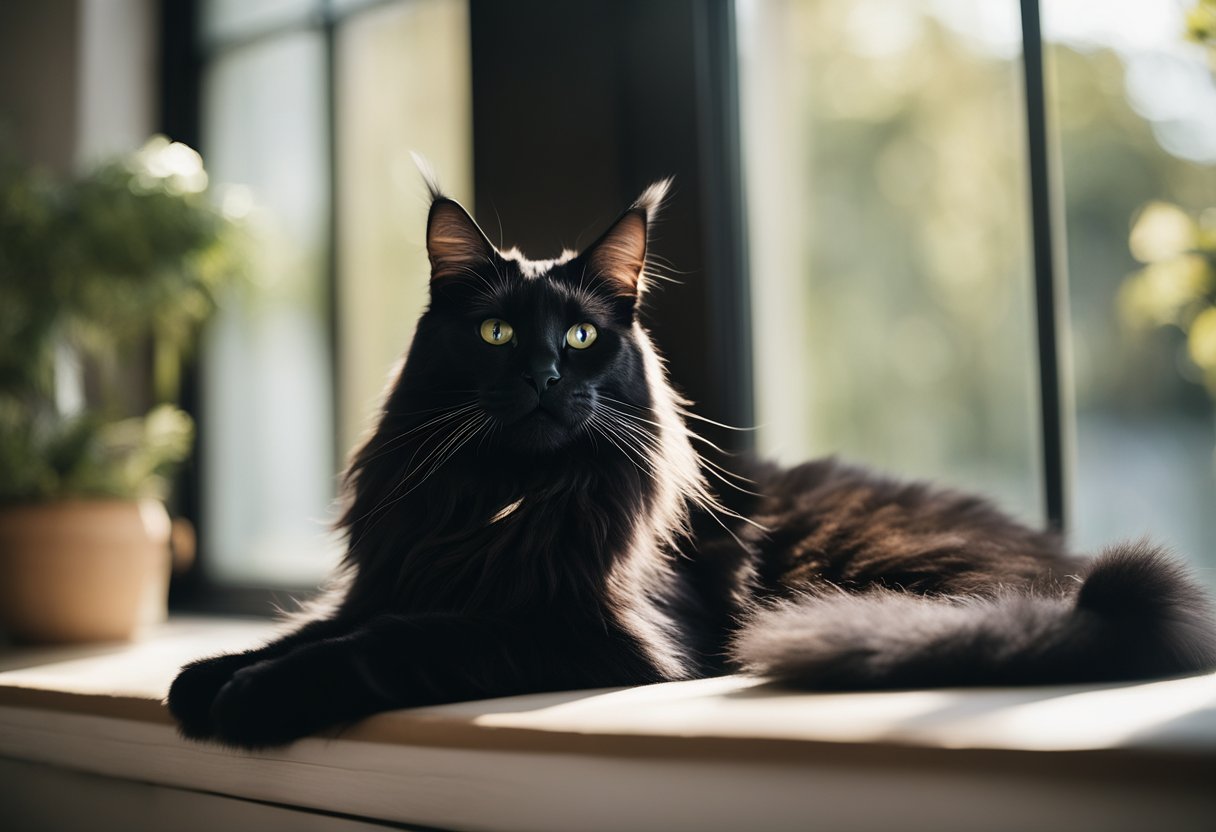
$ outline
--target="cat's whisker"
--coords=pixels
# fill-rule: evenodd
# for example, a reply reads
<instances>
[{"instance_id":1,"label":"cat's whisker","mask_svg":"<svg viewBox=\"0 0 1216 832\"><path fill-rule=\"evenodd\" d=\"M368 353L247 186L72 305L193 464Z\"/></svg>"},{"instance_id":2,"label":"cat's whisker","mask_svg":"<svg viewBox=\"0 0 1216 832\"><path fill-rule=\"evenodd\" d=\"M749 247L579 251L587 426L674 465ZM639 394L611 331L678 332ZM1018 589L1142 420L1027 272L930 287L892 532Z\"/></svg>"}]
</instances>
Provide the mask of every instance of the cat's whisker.
<instances>
[{"instance_id":1,"label":"cat's whisker","mask_svg":"<svg viewBox=\"0 0 1216 832\"><path fill-rule=\"evenodd\" d=\"M613 411L602 411L598 414L599 418L613 425L626 432L640 443L645 445L646 449L653 452L658 449L659 443L658 438L640 427L629 422Z\"/></svg>"},{"instance_id":2,"label":"cat's whisker","mask_svg":"<svg viewBox=\"0 0 1216 832\"><path fill-rule=\"evenodd\" d=\"M455 405L431 409L431 416L390 439L389 442L393 442L400 438L412 435L436 424L448 418L476 409L478 405L474 402L470 401ZM424 413L428 411L420 411Z\"/></svg>"},{"instance_id":3,"label":"cat's whisker","mask_svg":"<svg viewBox=\"0 0 1216 832\"><path fill-rule=\"evenodd\" d=\"M706 466L705 472L721 482L726 486L746 495L759 498L765 497L759 492L744 488L731 481L727 476L738 476L724 469L721 471L715 469L720 467L710 461L701 458L700 463Z\"/></svg>"},{"instance_id":4,"label":"cat's whisker","mask_svg":"<svg viewBox=\"0 0 1216 832\"><path fill-rule=\"evenodd\" d=\"M701 416L684 408L676 408L682 417L709 424L722 429L741 432L753 432L758 430L758 426L744 427L734 426Z\"/></svg>"},{"instance_id":5,"label":"cat's whisker","mask_svg":"<svg viewBox=\"0 0 1216 832\"><path fill-rule=\"evenodd\" d=\"M608 422L616 428L618 437L624 440L630 440L646 453L648 459L653 459L660 449L657 441L639 429L620 421L609 418Z\"/></svg>"},{"instance_id":6,"label":"cat's whisker","mask_svg":"<svg viewBox=\"0 0 1216 832\"><path fill-rule=\"evenodd\" d=\"M611 444L616 447L623 456L636 467L643 477L653 482L657 483L658 481L653 472L635 458L634 454L630 452L612 432L601 426L600 429L601 435Z\"/></svg>"},{"instance_id":7,"label":"cat's whisker","mask_svg":"<svg viewBox=\"0 0 1216 832\"><path fill-rule=\"evenodd\" d=\"M747 477L736 473L713 461L697 454L698 460L701 464L716 470L714 476L730 487L743 493L753 496L760 496L755 492L741 487L735 483L728 481L726 477L745 483L754 485L754 481ZM732 455L720 446L684 426L684 433L691 439L702 443L726 456ZM617 409L604 403L604 408L613 412L626 419L641 422L661 428L659 423ZM601 397L609 401L619 401L608 397Z\"/></svg>"},{"instance_id":8,"label":"cat's whisker","mask_svg":"<svg viewBox=\"0 0 1216 832\"><path fill-rule=\"evenodd\" d=\"M742 545L741 541L718 515L724 515L748 524L766 532L768 531L763 525L723 505L703 482L695 485L691 491L689 496L699 507L714 518L716 522ZM617 423L621 429L630 430L637 441L646 443L652 452L657 452L659 440L638 427L631 425L617 417ZM750 495L761 496L738 486L728 481L709 466L706 471L731 487ZM699 463L703 465L716 466L716 464L695 454Z\"/></svg>"},{"instance_id":9,"label":"cat's whisker","mask_svg":"<svg viewBox=\"0 0 1216 832\"><path fill-rule=\"evenodd\" d=\"M659 423L619 410L609 405L602 405L602 409L609 415L631 431L636 433L637 437L652 445L652 450L657 448L663 441L654 433L641 426L648 425L662 430L664 426Z\"/></svg>"},{"instance_id":10,"label":"cat's whisker","mask_svg":"<svg viewBox=\"0 0 1216 832\"><path fill-rule=\"evenodd\" d=\"M398 492L409 482L410 478L439 454L450 444L454 436L461 432L477 419L477 415L466 416L455 429L449 431L446 437L431 447L421 461L415 465L414 461L425 445L420 444L406 465L406 471L397 481L393 488L380 499L369 511L352 521L351 526L370 520L383 513L402 498L404 494L397 496ZM375 523L373 522L359 537L352 541L352 546L356 545ZM431 432L430 436L434 436L444 426L440 425ZM412 488L405 492L407 495Z\"/></svg>"},{"instance_id":11,"label":"cat's whisker","mask_svg":"<svg viewBox=\"0 0 1216 832\"><path fill-rule=\"evenodd\" d=\"M647 254L647 262L648 266L658 265L665 271L683 276L687 276L693 274L693 272L676 268L670 259L649 251Z\"/></svg>"},{"instance_id":12,"label":"cat's whisker","mask_svg":"<svg viewBox=\"0 0 1216 832\"><path fill-rule=\"evenodd\" d=\"M644 278L658 283L664 283L676 285L682 285L683 281L677 278L668 275L649 264L643 275Z\"/></svg>"},{"instance_id":13,"label":"cat's whisker","mask_svg":"<svg viewBox=\"0 0 1216 832\"><path fill-rule=\"evenodd\" d=\"M645 466L628 450L627 445L612 429L612 425L593 415L589 422L594 425L603 437L616 448L646 476L654 480L654 473Z\"/></svg>"},{"instance_id":14,"label":"cat's whisker","mask_svg":"<svg viewBox=\"0 0 1216 832\"><path fill-rule=\"evenodd\" d=\"M756 484L754 480L732 471L724 466L702 456L699 456L699 460L702 464L715 471L715 475L720 478L725 477L752 485ZM763 495L740 486L734 482L723 479L724 483L734 489L748 495L758 497Z\"/></svg>"},{"instance_id":15,"label":"cat's whisker","mask_svg":"<svg viewBox=\"0 0 1216 832\"><path fill-rule=\"evenodd\" d=\"M454 403L411 411L404 411L400 413L394 413L394 418L403 418L424 415L422 414L433 413L469 404L472 400L464 400ZM461 394L461 395L480 392L474 388L468 389L454 389L443 392L450 394Z\"/></svg>"},{"instance_id":16,"label":"cat's whisker","mask_svg":"<svg viewBox=\"0 0 1216 832\"><path fill-rule=\"evenodd\" d=\"M703 482L696 484L687 496L722 528L741 548L746 546L734 530L730 528L720 515L726 516L753 526L766 534L769 530L761 524L722 505ZM616 442L609 434L603 434L644 473L654 482L659 483L656 474L648 467L641 466L626 449ZM646 436L647 441L657 443L657 438L648 436L638 428L634 428L638 437ZM628 425L619 421L615 424L619 428L630 429ZM647 445L653 452L657 452L657 445ZM617 435L624 443L624 436ZM701 463L704 459L697 458Z\"/></svg>"},{"instance_id":17,"label":"cat's whisker","mask_svg":"<svg viewBox=\"0 0 1216 832\"><path fill-rule=\"evenodd\" d=\"M601 391L597 393L600 399L648 413L654 413L653 407L640 405L622 400L608 395Z\"/></svg>"},{"instance_id":18,"label":"cat's whisker","mask_svg":"<svg viewBox=\"0 0 1216 832\"><path fill-rule=\"evenodd\" d=\"M398 483L390 493L369 515L367 519L371 519L372 515L379 514L382 518L394 506L423 484L429 477L452 457L476 433L476 428L468 437L459 443L437 461L417 483L396 497L392 497L417 471L427 464L427 460L434 458L440 451L433 450L424 460L408 472ZM464 423L446 439L442 447L449 446L454 436L463 435L474 421L474 419ZM370 525L364 534L371 529Z\"/></svg>"},{"instance_id":19,"label":"cat's whisker","mask_svg":"<svg viewBox=\"0 0 1216 832\"><path fill-rule=\"evenodd\" d=\"M755 492L742 488L738 485L723 478L728 477L749 484L754 484L754 480L736 473L714 461L699 454L695 454L700 464L716 470L715 475L727 485L746 494L758 496ZM702 437L691 431L686 431L688 438L699 441L713 449L725 455L730 455L729 453L713 442ZM637 419L629 414L619 414L627 419ZM650 424L657 424L650 422L646 422Z\"/></svg>"},{"instance_id":20,"label":"cat's whisker","mask_svg":"<svg viewBox=\"0 0 1216 832\"><path fill-rule=\"evenodd\" d=\"M475 450L476 453L480 454L483 446L487 439L492 437L497 427L501 425L501 422L497 419L490 419L487 415L487 421L491 421L490 429L484 432L481 437Z\"/></svg>"},{"instance_id":21,"label":"cat's whisker","mask_svg":"<svg viewBox=\"0 0 1216 832\"><path fill-rule=\"evenodd\" d=\"M428 426L424 435L421 430L409 432L412 434L419 433L423 442L437 434L446 427L450 427L464 417L471 415L473 411L468 411L458 414L452 414L447 418L439 420ZM411 436L403 434L388 443L376 454L367 458L368 462L395 452L408 442ZM422 446L420 445L411 456L407 464L412 464Z\"/></svg>"},{"instance_id":22,"label":"cat's whisker","mask_svg":"<svg viewBox=\"0 0 1216 832\"><path fill-rule=\"evenodd\" d=\"M416 465L412 466L408 473L403 477L403 481L407 481L435 460L443 456L452 445L458 441L471 426L480 422L484 415L475 414L465 419L433 447L428 452L426 456Z\"/></svg>"},{"instance_id":23,"label":"cat's whisker","mask_svg":"<svg viewBox=\"0 0 1216 832\"><path fill-rule=\"evenodd\" d=\"M470 403L436 416L388 440L372 455L367 457L367 461L374 460L396 449L409 437L426 429L436 427L447 421L455 419L459 416L478 409L478 404Z\"/></svg>"},{"instance_id":24,"label":"cat's whisker","mask_svg":"<svg viewBox=\"0 0 1216 832\"><path fill-rule=\"evenodd\" d=\"M730 425L698 415L684 407L677 406L676 410L680 416L708 424L722 429L743 432L751 432L756 431L758 427L739 427ZM601 393L600 398L615 404L639 410L651 410L646 408L605 395ZM689 428L689 434L695 438L708 441L698 435Z\"/></svg>"},{"instance_id":25,"label":"cat's whisker","mask_svg":"<svg viewBox=\"0 0 1216 832\"><path fill-rule=\"evenodd\" d=\"M762 525L723 506L713 493L704 484L693 489L692 500L705 511L712 514L723 514L747 523L766 531ZM661 443L660 439L637 425L628 424L630 420L647 424L662 428L660 424L616 409L608 405L602 405L603 410L622 422L623 427L632 429L636 438L640 441L647 442L652 451L656 453ZM712 461L694 452L697 462L711 475L733 489L750 496L762 496L727 479L723 474L751 484L750 480L734 473ZM692 438L702 438L685 428L686 435ZM726 454L711 442L704 440L708 445Z\"/></svg>"},{"instance_id":26,"label":"cat's whisker","mask_svg":"<svg viewBox=\"0 0 1216 832\"><path fill-rule=\"evenodd\" d=\"M599 443L596 438L596 433L588 425L587 435L590 439L594 453L597 457L600 453Z\"/></svg>"},{"instance_id":27,"label":"cat's whisker","mask_svg":"<svg viewBox=\"0 0 1216 832\"><path fill-rule=\"evenodd\" d=\"M491 420L483 414L481 419L461 429L458 441L449 445L449 449L435 461L419 481L400 496L398 500L402 499L425 483L430 477L450 460L480 432Z\"/></svg>"},{"instance_id":28,"label":"cat's whisker","mask_svg":"<svg viewBox=\"0 0 1216 832\"><path fill-rule=\"evenodd\" d=\"M605 400L601 402L601 406L606 409L625 417L645 423L661 429L663 426L661 423L621 410L605 402L611 402L616 401L605 397L600 397Z\"/></svg>"}]
</instances>

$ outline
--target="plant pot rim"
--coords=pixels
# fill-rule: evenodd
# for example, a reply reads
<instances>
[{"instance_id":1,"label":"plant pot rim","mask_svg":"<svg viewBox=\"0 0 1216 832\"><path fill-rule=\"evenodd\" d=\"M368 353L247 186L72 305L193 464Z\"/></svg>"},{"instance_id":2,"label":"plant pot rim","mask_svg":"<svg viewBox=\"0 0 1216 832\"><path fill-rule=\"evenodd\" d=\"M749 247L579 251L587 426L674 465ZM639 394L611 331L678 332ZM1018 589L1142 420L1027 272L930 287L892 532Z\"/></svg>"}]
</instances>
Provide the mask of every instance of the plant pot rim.
<instances>
[{"instance_id":1,"label":"plant pot rim","mask_svg":"<svg viewBox=\"0 0 1216 832\"><path fill-rule=\"evenodd\" d=\"M157 497L120 497L102 496L73 495L47 499L31 499L0 503L0 511L16 509L55 507L74 505L101 506L110 504L123 506L151 502L164 504L164 500Z\"/></svg>"},{"instance_id":2,"label":"plant pot rim","mask_svg":"<svg viewBox=\"0 0 1216 832\"><path fill-rule=\"evenodd\" d=\"M73 525L90 522L89 517L98 522L108 522L122 518L137 518L140 523L168 527L170 521L168 511L163 501L153 498L131 499L109 498L94 499L80 498L66 498L54 500L22 502L0 505L0 519L6 529L46 523L69 523Z\"/></svg>"}]
</instances>

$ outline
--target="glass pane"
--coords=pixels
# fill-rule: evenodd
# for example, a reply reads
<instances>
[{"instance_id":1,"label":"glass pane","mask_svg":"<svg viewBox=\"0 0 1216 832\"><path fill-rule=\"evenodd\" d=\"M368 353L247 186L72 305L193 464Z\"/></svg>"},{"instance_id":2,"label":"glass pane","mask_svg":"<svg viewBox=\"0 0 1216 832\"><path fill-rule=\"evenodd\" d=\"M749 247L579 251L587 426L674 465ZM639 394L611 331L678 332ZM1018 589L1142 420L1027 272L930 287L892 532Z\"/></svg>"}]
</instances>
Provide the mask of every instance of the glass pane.
<instances>
[{"instance_id":1,"label":"glass pane","mask_svg":"<svg viewBox=\"0 0 1216 832\"><path fill-rule=\"evenodd\" d=\"M893 472L986 492L1032 523L1042 518L1032 286L1029 251L1018 6L1014 0L747 0L739 3L742 115L748 197L760 449L786 462L834 453Z\"/></svg>"},{"instance_id":2,"label":"glass pane","mask_svg":"<svg viewBox=\"0 0 1216 832\"><path fill-rule=\"evenodd\" d=\"M246 38L281 27L300 23L318 15L322 11L323 0L227 0L203 0L200 10L200 26L204 42L211 45L230 40Z\"/></svg>"},{"instance_id":3,"label":"glass pane","mask_svg":"<svg viewBox=\"0 0 1216 832\"><path fill-rule=\"evenodd\" d=\"M1206 580L1216 584L1216 487L1212 396L1216 391L1209 311L1216 300L1216 92L1208 51L1185 38L1185 13L1195 2L1121 2L1107 5L1101 15L1086 0L1053 0L1044 4L1044 26L1054 78L1054 118L1059 130L1066 211L1077 448L1073 504L1077 542L1092 549L1115 538L1150 534L1202 565Z\"/></svg>"},{"instance_id":4,"label":"glass pane","mask_svg":"<svg viewBox=\"0 0 1216 832\"><path fill-rule=\"evenodd\" d=\"M467 0L416 0L361 13L342 26L338 47L340 186L341 221L339 227L341 367L341 441L344 448L352 447L374 409L387 374L405 348L427 297L428 266L424 236L428 203L422 179L410 155L413 150L430 160L446 192L467 204L472 194L471 98Z\"/></svg>"},{"instance_id":5,"label":"glass pane","mask_svg":"<svg viewBox=\"0 0 1216 832\"><path fill-rule=\"evenodd\" d=\"M325 267L328 205L323 42L315 33L295 33L231 52L210 65L204 79L205 134L204 152L227 209L250 217L254 256L251 284L233 298L208 333L203 353L203 518L202 538L214 576L223 580L287 584L312 582L334 563L335 549L325 532L335 475L333 400Z\"/></svg>"}]
</instances>

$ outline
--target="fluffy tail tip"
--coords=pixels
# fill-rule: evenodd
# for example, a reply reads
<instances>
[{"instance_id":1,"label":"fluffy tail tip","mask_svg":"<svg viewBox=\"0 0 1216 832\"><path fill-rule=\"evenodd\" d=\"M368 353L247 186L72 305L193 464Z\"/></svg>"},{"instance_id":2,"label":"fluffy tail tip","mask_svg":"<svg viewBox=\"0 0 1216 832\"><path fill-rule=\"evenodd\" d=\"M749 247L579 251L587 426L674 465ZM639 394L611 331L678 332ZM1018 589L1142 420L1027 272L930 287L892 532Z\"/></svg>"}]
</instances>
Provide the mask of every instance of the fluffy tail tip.
<instances>
[{"instance_id":1,"label":"fluffy tail tip","mask_svg":"<svg viewBox=\"0 0 1216 832\"><path fill-rule=\"evenodd\" d=\"M1089 613L1115 625L1114 634L1124 642L1124 653L1130 657L1139 651L1143 665L1156 669L1155 675L1190 673L1216 668L1216 620L1208 594L1186 566L1159 547L1142 541L1109 548L1091 563L1076 599L1077 614Z\"/></svg>"},{"instance_id":2,"label":"fluffy tail tip","mask_svg":"<svg viewBox=\"0 0 1216 832\"><path fill-rule=\"evenodd\" d=\"M1110 547L1090 564L1077 597L1077 608L1103 614L1123 616L1168 614L1173 611L1185 614L1211 614L1205 596L1189 570L1159 547L1143 541Z\"/></svg>"},{"instance_id":3,"label":"fluffy tail tip","mask_svg":"<svg viewBox=\"0 0 1216 832\"><path fill-rule=\"evenodd\" d=\"M814 689L916 687L950 685L1059 684L1144 679L1197 673L1216 669L1216 619L1204 588L1183 565L1158 548L1143 542L1114 546L1089 563L1080 589L1065 593L1012 590L988 597L927 597L889 589L855 594L842 592L791 599L757 609L735 636L731 658L743 669Z\"/></svg>"}]
</instances>

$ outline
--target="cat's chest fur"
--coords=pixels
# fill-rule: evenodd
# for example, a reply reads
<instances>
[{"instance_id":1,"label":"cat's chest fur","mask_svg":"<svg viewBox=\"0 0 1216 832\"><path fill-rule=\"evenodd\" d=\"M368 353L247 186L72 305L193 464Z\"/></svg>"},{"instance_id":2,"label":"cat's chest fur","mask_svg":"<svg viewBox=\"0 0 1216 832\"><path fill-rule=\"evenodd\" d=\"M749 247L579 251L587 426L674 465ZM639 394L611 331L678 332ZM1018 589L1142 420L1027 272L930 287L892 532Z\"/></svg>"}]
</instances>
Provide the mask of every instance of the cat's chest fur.
<instances>
[{"instance_id":1,"label":"cat's chest fur","mask_svg":"<svg viewBox=\"0 0 1216 832\"><path fill-rule=\"evenodd\" d=\"M591 606L602 602L605 590L631 548L640 542L653 501L647 489L627 470L605 470L554 472L512 479L490 475L482 482L452 473L437 478L432 488L403 501L352 547L350 559L363 583L374 588L384 601L403 611L504 612L560 603Z\"/></svg>"}]
</instances>

